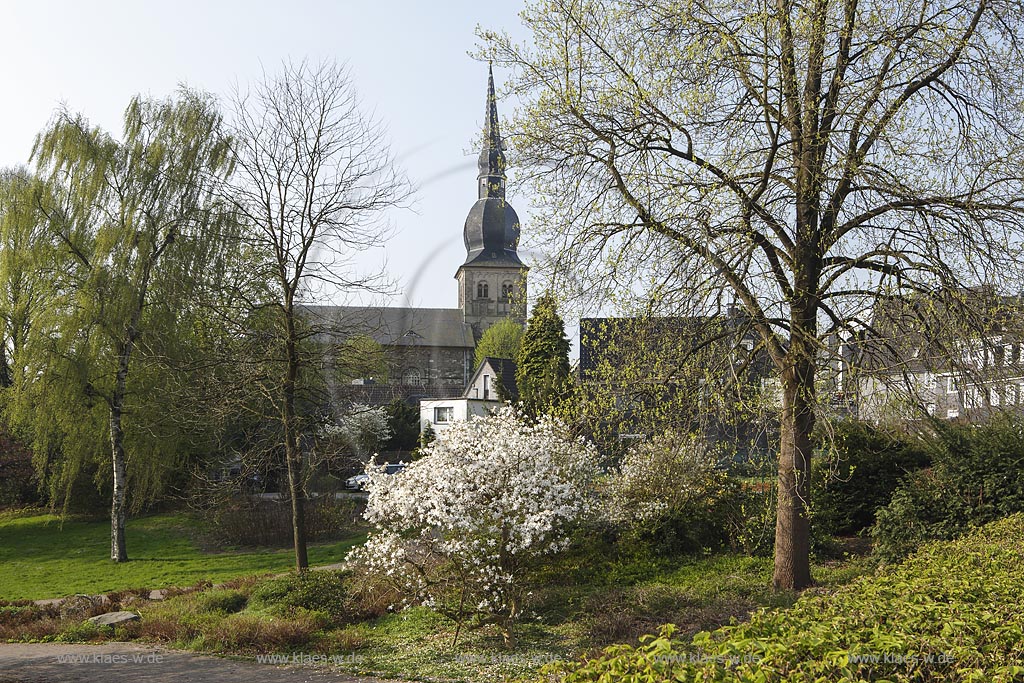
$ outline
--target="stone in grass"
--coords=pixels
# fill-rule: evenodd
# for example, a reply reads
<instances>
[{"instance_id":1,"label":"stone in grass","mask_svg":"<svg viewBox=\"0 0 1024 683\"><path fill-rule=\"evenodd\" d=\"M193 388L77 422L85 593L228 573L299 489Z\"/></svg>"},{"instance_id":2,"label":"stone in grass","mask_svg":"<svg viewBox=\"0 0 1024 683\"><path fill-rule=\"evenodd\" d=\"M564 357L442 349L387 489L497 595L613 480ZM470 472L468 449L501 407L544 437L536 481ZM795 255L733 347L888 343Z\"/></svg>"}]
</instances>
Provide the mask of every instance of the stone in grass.
<instances>
[{"instance_id":1,"label":"stone in grass","mask_svg":"<svg viewBox=\"0 0 1024 683\"><path fill-rule=\"evenodd\" d=\"M93 596L82 594L78 594L62 600L59 604L59 612L61 619L77 621L86 618L89 614L94 613L94 609L102 603L99 596Z\"/></svg>"},{"instance_id":2,"label":"stone in grass","mask_svg":"<svg viewBox=\"0 0 1024 683\"><path fill-rule=\"evenodd\" d=\"M140 619L140 617L137 613L128 611L118 611L114 612L110 612L89 618L88 621L99 626L108 626L113 627L121 624Z\"/></svg>"}]
</instances>

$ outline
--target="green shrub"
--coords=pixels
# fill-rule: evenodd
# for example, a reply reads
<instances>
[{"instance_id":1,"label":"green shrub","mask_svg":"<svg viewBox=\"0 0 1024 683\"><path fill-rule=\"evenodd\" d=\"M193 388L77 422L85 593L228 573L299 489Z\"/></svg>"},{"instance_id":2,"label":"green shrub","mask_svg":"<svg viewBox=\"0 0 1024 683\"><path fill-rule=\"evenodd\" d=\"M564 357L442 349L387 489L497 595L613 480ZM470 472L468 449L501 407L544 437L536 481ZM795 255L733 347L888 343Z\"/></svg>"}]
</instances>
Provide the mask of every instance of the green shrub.
<instances>
[{"instance_id":1,"label":"green shrub","mask_svg":"<svg viewBox=\"0 0 1024 683\"><path fill-rule=\"evenodd\" d=\"M296 609L325 614L336 622L348 621L355 611L352 599L347 585L348 573L341 571L307 571L300 574L292 574L262 582L252 592L249 599L250 609L284 613L294 613Z\"/></svg>"},{"instance_id":2,"label":"green shrub","mask_svg":"<svg viewBox=\"0 0 1024 683\"><path fill-rule=\"evenodd\" d=\"M933 468L905 479L887 506L879 511L872 532L879 555L887 561L894 561L906 556L924 541L954 538L971 528L1013 513L1024 511L1024 429L1019 421L1006 417L981 425L943 426L933 450Z\"/></svg>"},{"instance_id":3,"label":"green shrub","mask_svg":"<svg viewBox=\"0 0 1024 683\"><path fill-rule=\"evenodd\" d=\"M931 544L909 560L872 576L863 577L831 594L806 594L792 608L760 610L747 622L697 634L690 642L675 637L674 626L663 627L660 636L646 638L640 646L614 645L595 658L575 664L559 663L544 669L542 681L639 683L650 681L719 681L780 682L885 680L902 683L939 680L1011 682L1024 676L1024 612L1019 607L1024 599L1024 515L1016 515L977 530L961 540Z\"/></svg>"},{"instance_id":4,"label":"green shrub","mask_svg":"<svg viewBox=\"0 0 1024 683\"><path fill-rule=\"evenodd\" d=\"M756 556L771 556L774 552L777 506L776 481L772 479L753 482L743 482L722 505L728 511L729 543L733 551ZM831 558L838 554L838 546L829 526L812 521L810 543L811 551L816 557Z\"/></svg>"},{"instance_id":5,"label":"green shrub","mask_svg":"<svg viewBox=\"0 0 1024 683\"><path fill-rule=\"evenodd\" d=\"M195 594L196 609L200 612L214 612L226 614L238 612L245 608L247 601L246 595L238 590L210 590Z\"/></svg>"},{"instance_id":6,"label":"green shrub","mask_svg":"<svg viewBox=\"0 0 1024 683\"><path fill-rule=\"evenodd\" d=\"M901 481L907 474L921 469L929 464L930 458L925 445L913 441L904 434L884 430L859 422L844 422L832 426L830 434L818 438L823 444L822 452L813 462L811 505L814 524L829 534L855 534L874 525L876 510L888 504Z\"/></svg>"},{"instance_id":7,"label":"green shrub","mask_svg":"<svg viewBox=\"0 0 1024 683\"><path fill-rule=\"evenodd\" d=\"M101 640L104 638L106 629L88 621L84 621L78 624L74 624L66 627L55 639L59 642L87 642L95 640Z\"/></svg>"}]
</instances>

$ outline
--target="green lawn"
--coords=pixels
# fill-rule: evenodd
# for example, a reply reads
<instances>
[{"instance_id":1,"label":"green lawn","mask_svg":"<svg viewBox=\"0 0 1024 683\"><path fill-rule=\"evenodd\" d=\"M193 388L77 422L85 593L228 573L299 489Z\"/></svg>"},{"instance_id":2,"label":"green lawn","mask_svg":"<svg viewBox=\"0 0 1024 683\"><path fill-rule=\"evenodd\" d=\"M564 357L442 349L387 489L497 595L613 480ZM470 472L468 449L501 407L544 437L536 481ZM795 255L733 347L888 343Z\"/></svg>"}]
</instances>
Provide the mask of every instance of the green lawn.
<instances>
[{"instance_id":1,"label":"green lawn","mask_svg":"<svg viewBox=\"0 0 1024 683\"><path fill-rule=\"evenodd\" d=\"M0 599L43 599L79 593L100 593L131 588L154 588L191 585L203 580L220 581L247 575L286 570L292 566L293 556L290 550L248 550L232 552L204 552L196 543L197 521L183 514L161 514L130 520L127 525L127 546L131 562L116 565L109 560L109 522L68 520L63 523L53 514L0 514ZM336 542L314 545L308 550L311 565L341 562L348 549L363 540L363 535Z\"/></svg>"},{"instance_id":2,"label":"green lawn","mask_svg":"<svg viewBox=\"0 0 1024 683\"><path fill-rule=\"evenodd\" d=\"M43 607L4 608L18 617L0 638L17 640L137 640L166 643L183 648L248 656L261 652L300 652L339 656L338 668L353 673L370 673L391 677L480 682L534 675L542 664L555 660L572 660L614 642L631 642L669 622L687 634L718 627L762 607L791 606L797 596L771 589L772 558L723 553L664 557L630 546L622 548L594 538L552 559L535 576L534 594L517 629L518 647L505 651L499 632L492 626L476 627L471 619L452 648L456 624L423 606L395 613L372 601L373 588L350 604L323 585L295 588L294 601L266 604L268 597L251 600L267 579L235 582L228 588L189 593L158 602L132 604L143 619L113 633L82 624L81 619L58 620ZM68 521L61 532L56 519L45 516L0 518L0 597L36 597L141 586L188 585L203 579L220 580L287 569L291 563L289 552L202 553L189 538L196 522L182 515L158 515L134 521L129 528L129 553L138 560L119 567L106 560L107 524ZM815 565L814 575L827 592L874 568L870 558L848 557ZM311 548L312 564L338 562L357 539ZM338 576L344 594L358 596L359 578ZM325 598L343 610L337 619L322 609ZM329 584L330 574L317 574Z\"/></svg>"}]
</instances>

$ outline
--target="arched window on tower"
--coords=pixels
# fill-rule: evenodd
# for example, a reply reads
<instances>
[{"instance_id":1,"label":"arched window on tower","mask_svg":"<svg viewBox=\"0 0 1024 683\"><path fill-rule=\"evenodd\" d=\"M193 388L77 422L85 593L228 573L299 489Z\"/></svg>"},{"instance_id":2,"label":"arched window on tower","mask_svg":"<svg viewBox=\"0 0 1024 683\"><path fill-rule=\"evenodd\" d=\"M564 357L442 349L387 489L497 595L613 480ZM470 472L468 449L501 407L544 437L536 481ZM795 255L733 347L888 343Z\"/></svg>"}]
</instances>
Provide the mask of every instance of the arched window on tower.
<instances>
[{"instance_id":1,"label":"arched window on tower","mask_svg":"<svg viewBox=\"0 0 1024 683\"><path fill-rule=\"evenodd\" d=\"M477 289L477 299L487 299L489 296L489 290L488 283L482 281L478 282Z\"/></svg>"},{"instance_id":2,"label":"arched window on tower","mask_svg":"<svg viewBox=\"0 0 1024 683\"><path fill-rule=\"evenodd\" d=\"M511 282L507 282L502 284L501 295L502 300L506 302L512 298L514 294L514 286Z\"/></svg>"}]
</instances>

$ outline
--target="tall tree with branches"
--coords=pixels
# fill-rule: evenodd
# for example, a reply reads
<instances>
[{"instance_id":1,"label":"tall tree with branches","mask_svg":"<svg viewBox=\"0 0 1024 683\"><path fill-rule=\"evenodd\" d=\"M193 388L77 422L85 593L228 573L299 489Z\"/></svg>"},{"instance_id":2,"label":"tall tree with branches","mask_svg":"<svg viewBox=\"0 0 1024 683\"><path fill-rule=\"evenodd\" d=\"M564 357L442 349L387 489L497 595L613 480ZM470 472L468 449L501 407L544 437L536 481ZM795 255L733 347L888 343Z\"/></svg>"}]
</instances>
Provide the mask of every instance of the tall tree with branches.
<instances>
[{"instance_id":1,"label":"tall tree with branches","mask_svg":"<svg viewBox=\"0 0 1024 683\"><path fill-rule=\"evenodd\" d=\"M246 238L260 261L252 274L273 283L273 298L254 304L273 318L273 339L256 343L269 371L258 383L274 408L281 430L291 503L296 567L300 572L308 566L304 528L303 437L311 425L304 423L301 407L310 390L311 369L317 361L317 352L308 342L326 328L311 309L302 307L317 295L344 296L385 291L384 273L361 273L355 260L359 253L381 245L388 233L382 214L408 197L408 184L392 162L382 127L362 113L348 70L334 63L308 64L285 63L278 75L266 77L249 92L239 92L233 99L236 176L229 196L247 229Z\"/></svg>"},{"instance_id":2,"label":"tall tree with branches","mask_svg":"<svg viewBox=\"0 0 1024 683\"><path fill-rule=\"evenodd\" d=\"M136 502L146 499L158 488L172 458L159 403L157 359L168 356L182 319L207 271L215 268L222 212L217 209L217 187L230 168L229 145L221 130L221 117L210 98L185 89L168 100L133 99L125 113L121 140L92 125L83 117L62 110L38 137L33 152L39 174L49 185L41 206L48 237L55 244L46 314L33 320L32 344L17 364L12 417L34 439L37 456L61 455L54 483L68 492L83 464L97 461L111 483L111 560L128 562L125 531L131 481ZM102 458L104 440L110 458Z\"/></svg>"},{"instance_id":3,"label":"tall tree with branches","mask_svg":"<svg viewBox=\"0 0 1024 683\"><path fill-rule=\"evenodd\" d=\"M511 129L520 168L531 168L551 247L577 279L582 271L611 283L657 282L650 293L655 309L669 314L680 300L720 309L732 301L744 309L782 383L774 585L795 590L810 584L808 511L812 432L820 410L816 381L832 334L872 335L868 312L881 300L917 295L966 318L976 312L963 288L986 284L1009 290L1020 281L1024 235L1024 110L1021 69L1024 5L1014 0L543 0L530 4L523 17L533 34L532 45L517 45L505 35L484 33L485 54L516 74L510 88L529 102Z\"/></svg>"}]
</instances>

